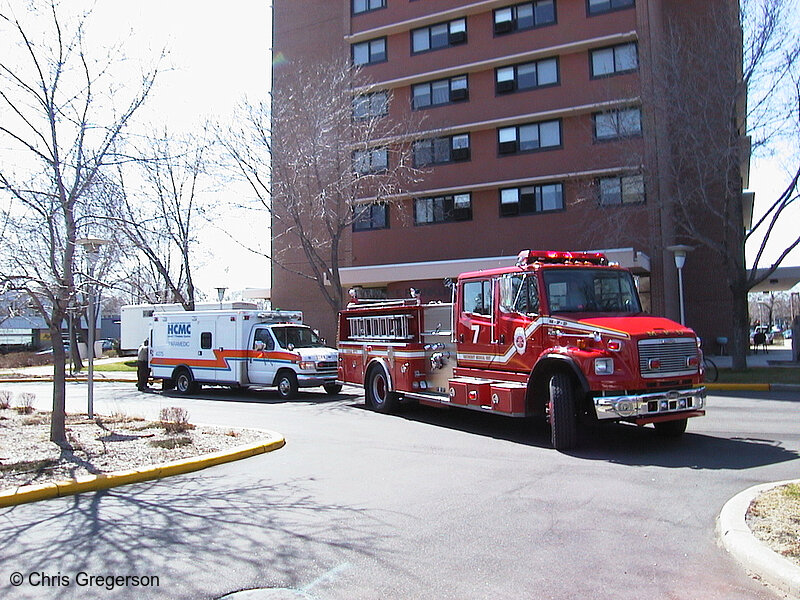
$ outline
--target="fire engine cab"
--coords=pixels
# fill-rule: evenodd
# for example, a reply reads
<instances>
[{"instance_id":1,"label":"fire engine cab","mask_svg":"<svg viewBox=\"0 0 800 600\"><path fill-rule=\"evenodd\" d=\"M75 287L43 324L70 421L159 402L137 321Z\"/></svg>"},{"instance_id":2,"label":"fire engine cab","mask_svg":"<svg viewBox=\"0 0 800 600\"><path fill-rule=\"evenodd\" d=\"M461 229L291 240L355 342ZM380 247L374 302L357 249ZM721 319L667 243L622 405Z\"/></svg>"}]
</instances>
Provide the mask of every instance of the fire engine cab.
<instances>
[{"instance_id":1,"label":"fire engine cab","mask_svg":"<svg viewBox=\"0 0 800 600\"><path fill-rule=\"evenodd\" d=\"M704 415L706 391L702 385L702 357L697 335L690 329L668 319L643 313L632 273L608 261L602 253L531 251L522 251L515 266L461 274L453 288L453 303L421 303L419 298L376 301L353 300L339 315L339 381L364 386L366 403L377 412L394 412L401 400L410 399L426 405L459 407L515 417L541 416L549 420L553 447L566 450L576 444L580 420L625 421L641 426L651 423L662 435L679 436L685 431L688 418Z\"/></svg>"}]
</instances>

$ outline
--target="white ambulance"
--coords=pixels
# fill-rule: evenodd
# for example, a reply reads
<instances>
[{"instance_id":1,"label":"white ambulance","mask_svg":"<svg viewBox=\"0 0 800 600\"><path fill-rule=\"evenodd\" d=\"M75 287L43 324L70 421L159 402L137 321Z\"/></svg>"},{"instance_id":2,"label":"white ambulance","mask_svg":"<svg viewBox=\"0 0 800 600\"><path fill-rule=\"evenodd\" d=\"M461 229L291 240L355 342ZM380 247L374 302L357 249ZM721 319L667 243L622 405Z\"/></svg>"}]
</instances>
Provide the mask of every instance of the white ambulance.
<instances>
[{"instance_id":1,"label":"white ambulance","mask_svg":"<svg viewBox=\"0 0 800 600\"><path fill-rule=\"evenodd\" d=\"M165 389L175 388L182 393L194 393L204 384L238 387L276 386L281 397L288 399L295 396L299 388L322 386L328 394L337 394L342 388L337 382L338 353L335 349L326 347L315 331L303 324L302 311L217 310L206 311L159 313L154 315L150 333L150 367L153 378L162 380Z\"/></svg>"}]
</instances>

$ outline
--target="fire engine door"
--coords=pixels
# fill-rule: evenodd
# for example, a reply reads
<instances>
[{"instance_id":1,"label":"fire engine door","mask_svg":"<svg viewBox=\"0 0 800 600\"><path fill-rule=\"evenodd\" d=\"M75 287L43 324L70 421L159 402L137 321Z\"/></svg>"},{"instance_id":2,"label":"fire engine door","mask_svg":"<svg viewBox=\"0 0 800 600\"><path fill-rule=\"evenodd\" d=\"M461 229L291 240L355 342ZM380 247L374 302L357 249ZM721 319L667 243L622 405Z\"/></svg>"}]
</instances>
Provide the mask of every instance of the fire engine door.
<instances>
[{"instance_id":1,"label":"fire engine door","mask_svg":"<svg viewBox=\"0 0 800 600\"><path fill-rule=\"evenodd\" d=\"M270 359L270 355L275 349L275 342L268 327L258 327L253 330L248 362L248 378L250 383L268 385L272 385L276 372L276 365L274 361Z\"/></svg>"},{"instance_id":2,"label":"fire engine door","mask_svg":"<svg viewBox=\"0 0 800 600\"><path fill-rule=\"evenodd\" d=\"M499 308L496 327L498 344L498 356L493 368L516 371L528 372L541 351L541 332L537 325L537 320L540 308L537 279L535 274L514 273L502 276L498 281L499 292L498 303Z\"/></svg>"},{"instance_id":3,"label":"fire engine door","mask_svg":"<svg viewBox=\"0 0 800 600\"><path fill-rule=\"evenodd\" d=\"M493 362L497 348L495 336L495 321L494 316L495 298L493 281L489 279L466 280L462 284L462 297L460 305L461 309L458 319L457 329L458 349L458 365L476 367L487 367Z\"/></svg>"}]
</instances>

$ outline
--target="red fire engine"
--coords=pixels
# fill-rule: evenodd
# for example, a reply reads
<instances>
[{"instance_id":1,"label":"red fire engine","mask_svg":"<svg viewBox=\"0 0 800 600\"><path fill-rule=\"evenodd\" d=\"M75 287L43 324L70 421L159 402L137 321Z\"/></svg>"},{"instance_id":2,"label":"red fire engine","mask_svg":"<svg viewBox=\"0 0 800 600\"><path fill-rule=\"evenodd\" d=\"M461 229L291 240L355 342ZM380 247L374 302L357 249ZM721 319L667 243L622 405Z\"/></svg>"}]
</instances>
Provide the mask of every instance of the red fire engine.
<instances>
[{"instance_id":1,"label":"red fire engine","mask_svg":"<svg viewBox=\"0 0 800 600\"><path fill-rule=\"evenodd\" d=\"M393 412L403 398L434 406L453 406L517 417L540 416L549 419L553 447L565 450L575 445L580 420L625 421L641 425L653 423L658 433L677 437L685 431L688 417L705 415L702 358L698 339L692 330L668 319L643 313L632 274L598 253L526 251L520 253L516 266L460 274L453 290L453 303L421 303L419 299L368 301L355 299L339 316L339 381L364 386L367 405L379 412Z\"/></svg>"}]
</instances>

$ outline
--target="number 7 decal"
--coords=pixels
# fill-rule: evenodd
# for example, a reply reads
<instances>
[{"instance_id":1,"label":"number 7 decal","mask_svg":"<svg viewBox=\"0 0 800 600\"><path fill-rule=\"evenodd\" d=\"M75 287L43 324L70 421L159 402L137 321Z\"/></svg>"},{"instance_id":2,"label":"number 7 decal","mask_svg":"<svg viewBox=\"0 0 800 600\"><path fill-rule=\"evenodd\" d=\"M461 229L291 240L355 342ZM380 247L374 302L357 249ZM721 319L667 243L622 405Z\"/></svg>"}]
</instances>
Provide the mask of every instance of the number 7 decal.
<instances>
[{"instance_id":1,"label":"number 7 decal","mask_svg":"<svg viewBox=\"0 0 800 600\"><path fill-rule=\"evenodd\" d=\"M480 325L478 324L473 324L472 323L471 328L474 333L472 343L477 345L479 336L480 330Z\"/></svg>"}]
</instances>

